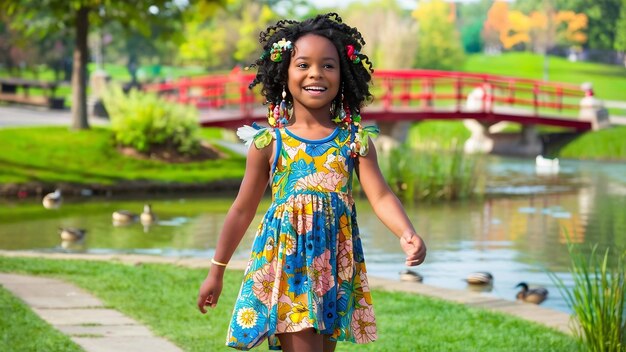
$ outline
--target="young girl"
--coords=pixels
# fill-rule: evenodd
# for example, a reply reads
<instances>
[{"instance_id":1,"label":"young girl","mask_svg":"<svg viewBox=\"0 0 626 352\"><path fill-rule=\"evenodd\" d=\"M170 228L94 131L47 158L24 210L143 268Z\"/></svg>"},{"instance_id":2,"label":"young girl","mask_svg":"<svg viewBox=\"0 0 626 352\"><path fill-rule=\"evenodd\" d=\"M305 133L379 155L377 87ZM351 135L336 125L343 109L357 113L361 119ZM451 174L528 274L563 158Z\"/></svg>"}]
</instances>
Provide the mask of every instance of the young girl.
<instances>
[{"instance_id":1,"label":"young girl","mask_svg":"<svg viewBox=\"0 0 626 352\"><path fill-rule=\"evenodd\" d=\"M303 352L334 351L337 340L368 344L377 338L376 326L351 187L354 170L377 216L397 236L406 255L406 266L421 265L427 252L424 243L416 233L401 204L385 183L378 166L376 152L368 136L376 133L375 129L361 126L359 111L365 101L371 99L369 89L371 66L368 57L360 52L364 41L358 30L343 23L337 14L331 13L300 22L283 20L260 34L265 52L256 63L258 72L250 87L262 83L262 92L269 104L268 120L271 128L250 127L239 129L238 134L254 145L249 151L244 178L237 197L228 213L218 241L210 272L199 289L198 308L206 314L205 306L215 307L220 296L225 267L251 222L269 181L271 185L273 201L258 228L241 288L229 327L227 345L244 351L258 346L267 338L270 349Z\"/></svg>"}]
</instances>

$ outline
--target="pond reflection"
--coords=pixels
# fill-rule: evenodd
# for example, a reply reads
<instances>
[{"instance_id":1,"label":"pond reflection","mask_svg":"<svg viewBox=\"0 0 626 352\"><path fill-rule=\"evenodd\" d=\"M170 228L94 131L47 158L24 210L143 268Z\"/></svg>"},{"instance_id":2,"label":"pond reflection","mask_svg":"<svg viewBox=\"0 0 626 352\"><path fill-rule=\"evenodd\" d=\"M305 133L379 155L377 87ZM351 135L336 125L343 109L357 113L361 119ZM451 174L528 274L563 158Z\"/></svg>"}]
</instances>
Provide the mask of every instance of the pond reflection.
<instances>
[{"instance_id":1,"label":"pond reflection","mask_svg":"<svg viewBox=\"0 0 626 352\"><path fill-rule=\"evenodd\" d=\"M591 244L599 244L601 250L608 247L623 251L626 243L626 166L619 164L561 162L561 174L545 176L535 174L533 160L492 158L489 165L489 189L493 194L482 201L459 203L407 205L407 212L427 243L429 251L426 262L415 269L423 278L424 283L448 288L477 290L513 301L518 290L514 286L523 281L530 285L546 287L550 292L543 306L568 311L565 303L547 275L547 271L555 272L570 286L572 280L566 272L570 263L566 243L568 238L588 249ZM66 199L58 210L43 209L40 201L34 199L16 202L0 201L0 249L99 253L137 253L170 256L211 257L227 211L234 196L195 195L191 197L163 198L133 200L88 198ZM379 222L367 200L357 198L357 208L369 274L399 279L403 266L403 254L394 236ZM126 209L140 215L145 203L149 201L158 220L146 226L137 220L125 226L113 226L112 215L115 210ZM234 256L238 259L247 259L255 230L270 200L264 198L258 213ZM482 287L468 286L465 278L472 272L490 272L494 278L493 285ZM59 227L86 229L88 234L80 241L61 242Z\"/></svg>"}]
</instances>

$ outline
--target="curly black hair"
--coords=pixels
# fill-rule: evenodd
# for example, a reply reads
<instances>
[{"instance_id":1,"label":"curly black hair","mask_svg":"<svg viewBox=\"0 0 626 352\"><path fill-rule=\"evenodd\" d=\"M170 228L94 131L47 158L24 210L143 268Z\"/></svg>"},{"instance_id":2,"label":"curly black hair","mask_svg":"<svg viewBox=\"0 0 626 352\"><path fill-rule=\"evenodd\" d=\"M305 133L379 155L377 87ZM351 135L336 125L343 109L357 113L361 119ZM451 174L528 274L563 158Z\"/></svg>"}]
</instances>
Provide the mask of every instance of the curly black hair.
<instances>
[{"instance_id":1,"label":"curly black hair","mask_svg":"<svg viewBox=\"0 0 626 352\"><path fill-rule=\"evenodd\" d=\"M368 57L360 52L365 42L360 32L355 28L343 23L341 17L336 13L321 14L301 22L290 20L282 20L259 34L259 42L263 45L264 54L250 67L259 67L256 76L249 86L250 90L261 82L262 86L261 92L268 102L277 102L281 100L283 89L286 85L288 68L291 60L291 50L282 53L282 61L278 62L271 61L269 53L272 45L283 38L294 43L301 37L307 34L315 34L326 38L332 42L339 53L341 82L344 98L344 103L348 105L351 111L358 114L364 103L371 101L372 96L369 90L369 85L373 71L372 64ZM359 63L355 63L348 58L346 46L351 44L358 52ZM334 101L334 108L333 115L337 115L341 105L341 90ZM292 101L291 93L287 92L287 100Z\"/></svg>"}]
</instances>

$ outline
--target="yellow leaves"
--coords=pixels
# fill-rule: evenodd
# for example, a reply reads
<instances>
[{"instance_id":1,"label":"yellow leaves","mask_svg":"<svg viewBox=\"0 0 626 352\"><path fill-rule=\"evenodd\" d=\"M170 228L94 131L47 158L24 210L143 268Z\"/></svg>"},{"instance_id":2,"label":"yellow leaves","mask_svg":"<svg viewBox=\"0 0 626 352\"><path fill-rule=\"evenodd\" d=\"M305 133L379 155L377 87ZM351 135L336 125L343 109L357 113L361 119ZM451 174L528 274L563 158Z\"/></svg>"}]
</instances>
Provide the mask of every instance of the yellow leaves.
<instances>
[{"instance_id":1,"label":"yellow leaves","mask_svg":"<svg viewBox=\"0 0 626 352\"><path fill-rule=\"evenodd\" d=\"M507 2L496 1L490 9L484 25L483 34L487 42L492 44L498 40L503 47L508 49L522 43L532 44L535 49L548 48L554 45L554 39L558 38L563 44L582 44L587 40L587 36L582 32L587 28L588 20L586 14L578 14L572 11L551 12L547 11L534 11L529 16L519 11L509 11Z\"/></svg>"},{"instance_id":2,"label":"yellow leaves","mask_svg":"<svg viewBox=\"0 0 626 352\"><path fill-rule=\"evenodd\" d=\"M525 15L519 11L511 11L508 15L508 31L500 33L500 39L504 47L508 49L518 44L522 43L526 43L530 42L529 32L531 25L531 20Z\"/></svg>"}]
</instances>

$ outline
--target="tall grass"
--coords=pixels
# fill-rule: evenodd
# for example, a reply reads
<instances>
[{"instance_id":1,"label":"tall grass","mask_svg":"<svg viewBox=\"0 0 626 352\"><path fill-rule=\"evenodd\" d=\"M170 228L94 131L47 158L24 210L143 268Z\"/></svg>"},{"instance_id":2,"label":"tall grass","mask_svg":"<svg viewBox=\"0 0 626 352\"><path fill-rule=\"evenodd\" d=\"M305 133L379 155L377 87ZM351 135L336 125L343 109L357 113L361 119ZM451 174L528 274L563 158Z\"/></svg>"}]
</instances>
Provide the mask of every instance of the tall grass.
<instances>
[{"instance_id":1,"label":"tall grass","mask_svg":"<svg viewBox=\"0 0 626 352\"><path fill-rule=\"evenodd\" d=\"M572 329L580 344L587 350L596 352L613 352L626 351L626 255L626 250L615 257L610 257L610 247L606 250L602 257L597 250L597 245L593 247L587 259L571 242L568 246L571 259L571 271L574 283L572 290L568 290L562 280L552 273L550 275L574 313L575 320Z\"/></svg>"},{"instance_id":2,"label":"tall grass","mask_svg":"<svg viewBox=\"0 0 626 352\"><path fill-rule=\"evenodd\" d=\"M483 194L484 180L480 168L482 158L477 155L468 155L463 152L462 146L455 142L449 148L441 149L438 144L431 143L418 149L402 146L392 150L388 156L380 158L382 170L387 182L394 192L406 201L421 200L430 200L435 201L468 199Z\"/></svg>"}]
</instances>

